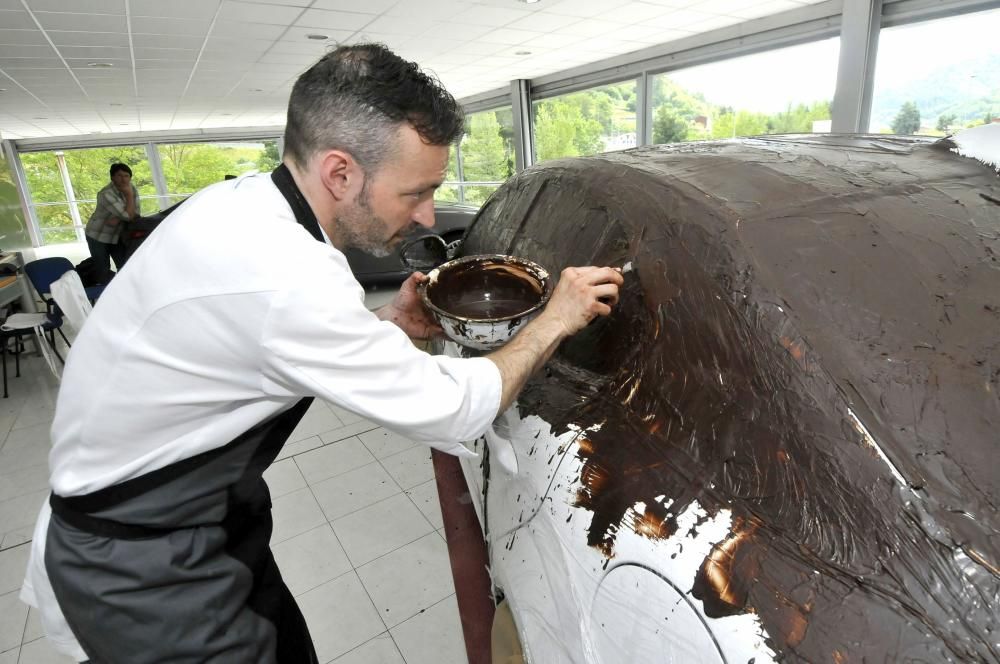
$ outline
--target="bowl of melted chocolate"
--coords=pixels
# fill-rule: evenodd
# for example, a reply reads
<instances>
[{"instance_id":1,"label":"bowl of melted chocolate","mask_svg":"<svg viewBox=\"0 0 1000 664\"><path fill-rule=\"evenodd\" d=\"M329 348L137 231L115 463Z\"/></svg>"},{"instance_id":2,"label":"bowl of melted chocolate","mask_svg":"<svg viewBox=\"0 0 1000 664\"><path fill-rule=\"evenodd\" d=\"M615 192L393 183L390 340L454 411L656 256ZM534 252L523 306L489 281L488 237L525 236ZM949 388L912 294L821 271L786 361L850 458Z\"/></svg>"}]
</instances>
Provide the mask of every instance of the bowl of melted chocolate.
<instances>
[{"instance_id":1,"label":"bowl of melted chocolate","mask_svg":"<svg viewBox=\"0 0 1000 664\"><path fill-rule=\"evenodd\" d=\"M547 271L538 264L521 258L502 255L475 255L460 258L446 263L431 271L419 290L424 305L431 311L450 339L463 346L478 350L492 350L503 345L530 320L539 314L551 295L552 285Z\"/></svg>"}]
</instances>

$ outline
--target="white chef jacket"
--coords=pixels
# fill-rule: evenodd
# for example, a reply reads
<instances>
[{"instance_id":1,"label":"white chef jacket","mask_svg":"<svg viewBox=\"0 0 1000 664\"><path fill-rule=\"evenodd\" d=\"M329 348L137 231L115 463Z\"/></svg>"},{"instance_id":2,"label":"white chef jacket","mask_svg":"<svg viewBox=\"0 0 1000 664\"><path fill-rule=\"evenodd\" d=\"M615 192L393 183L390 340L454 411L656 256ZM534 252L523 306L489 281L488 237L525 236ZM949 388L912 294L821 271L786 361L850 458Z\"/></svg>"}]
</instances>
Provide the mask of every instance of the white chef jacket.
<instances>
[{"instance_id":1,"label":"white chef jacket","mask_svg":"<svg viewBox=\"0 0 1000 664\"><path fill-rule=\"evenodd\" d=\"M290 207L267 174L218 183L196 194L170 215L146 241L102 295L67 358L52 429L50 486L61 497L87 494L224 445L262 421L292 406L303 396L318 396L417 441L453 454L472 455L460 442L480 436L498 413L501 390L500 372L490 360L431 356L417 349L397 326L380 320L363 306L364 290L355 280L342 253L329 244L316 241L295 219ZM52 601L43 561L49 511L46 503L37 524L23 598L40 609L51 640L59 647L60 611ZM79 657L82 653L67 644L62 651Z\"/></svg>"}]
</instances>

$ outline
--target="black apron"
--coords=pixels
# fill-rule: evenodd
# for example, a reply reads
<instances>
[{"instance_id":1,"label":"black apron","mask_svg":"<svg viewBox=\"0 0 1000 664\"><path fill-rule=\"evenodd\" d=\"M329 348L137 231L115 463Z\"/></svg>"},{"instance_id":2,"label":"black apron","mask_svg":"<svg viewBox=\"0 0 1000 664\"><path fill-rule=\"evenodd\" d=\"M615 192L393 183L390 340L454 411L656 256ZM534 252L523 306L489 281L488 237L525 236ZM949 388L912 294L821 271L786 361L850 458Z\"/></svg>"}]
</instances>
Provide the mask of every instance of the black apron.
<instances>
[{"instance_id":1,"label":"black apron","mask_svg":"<svg viewBox=\"0 0 1000 664\"><path fill-rule=\"evenodd\" d=\"M318 662L305 621L281 576L268 545L272 530L270 494L262 476L311 404L312 398L303 398L291 408L259 424L226 445L84 496L50 496L52 514L46 540L45 565L54 593L73 633L93 664L161 662L252 662L290 664ZM274 182L289 203L297 219L317 240L324 241L318 222L284 164L271 174Z\"/></svg>"}]
</instances>

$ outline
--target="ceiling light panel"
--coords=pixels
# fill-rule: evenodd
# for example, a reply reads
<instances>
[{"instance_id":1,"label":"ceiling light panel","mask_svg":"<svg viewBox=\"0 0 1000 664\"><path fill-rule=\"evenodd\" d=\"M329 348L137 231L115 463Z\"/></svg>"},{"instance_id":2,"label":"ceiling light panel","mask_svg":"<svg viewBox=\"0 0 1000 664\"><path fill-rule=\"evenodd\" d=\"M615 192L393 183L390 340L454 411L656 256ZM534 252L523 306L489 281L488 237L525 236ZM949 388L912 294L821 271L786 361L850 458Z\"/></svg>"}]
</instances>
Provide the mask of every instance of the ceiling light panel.
<instances>
[{"instance_id":1,"label":"ceiling light panel","mask_svg":"<svg viewBox=\"0 0 1000 664\"><path fill-rule=\"evenodd\" d=\"M301 8L245 2L233 0L224 0L217 19L223 22L236 21L289 25L302 12Z\"/></svg>"},{"instance_id":2,"label":"ceiling light panel","mask_svg":"<svg viewBox=\"0 0 1000 664\"><path fill-rule=\"evenodd\" d=\"M38 29L28 12L18 9L0 9L0 25L7 29Z\"/></svg>"},{"instance_id":3,"label":"ceiling light panel","mask_svg":"<svg viewBox=\"0 0 1000 664\"><path fill-rule=\"evenodd\" d=\"M94 32L72 31L60 31L50 30L45 32L56 46L109 46L128 47L129 43L128 35L124 32ZM38 32L39 36L43 39L41 32Z\"/></svg>"},{"instance_id":4,"label":"ceiling light panel","mask_svg":"<svg viewBox=\"0 0 1000 664\"><path fill-rule=\"evenodd\" d=\"M355 31L363 28L375 18L369 14L354 13L313 9L307 9L295 23L296 26L347 31Z\"/></svg>"},{"instance_id":5,"label":"ceiling light panel","mask_svg":"<svg viewBox=\"0 0 1000 664\"><path fill-rule=\"evenodd\" d=\"M55 30L64 30L90 32L126 32L126 21L124 15L90 14L55 12L35 12L35 16L46 31Z\"/></svg>"},{"instance_id":6,"label":"ceiling light panel","mask_svg":"<svg viewBox=\"0 0 1000 664\"><path fill-rule=\"evenodd\" d=\"M319 9L365 13L374 14L380 14L393 7L399 5L407 4L398 0L365 0L363 3L356 0L316 0L310 6ZM421 2L421 7L415 11L413 7L410 8L410 13L423 13L423 2Z\"/></svg>"},{"instance_id":7,"label":"ceiling light panel","mask_svg":"<svg viewBox=\"0 0 1000 664\"><path fill-rule=\"evenodd\" d=\"M208 31L211 25L210 19L188 19L153 17L140 17L131 17L132 33L190 36L203 37Z\"/></svg>"},{"instance_id":8,"label":"ceiling light panel","mask_svg":"<svg viewBox=\"0 0 1000 664\"><path fill-rule=\"evenodd\" d=\"M215 14L222 0L128 0L129 12L131 17L162 17L192 19L211 19Z\"/></svg>"}]
</instances>

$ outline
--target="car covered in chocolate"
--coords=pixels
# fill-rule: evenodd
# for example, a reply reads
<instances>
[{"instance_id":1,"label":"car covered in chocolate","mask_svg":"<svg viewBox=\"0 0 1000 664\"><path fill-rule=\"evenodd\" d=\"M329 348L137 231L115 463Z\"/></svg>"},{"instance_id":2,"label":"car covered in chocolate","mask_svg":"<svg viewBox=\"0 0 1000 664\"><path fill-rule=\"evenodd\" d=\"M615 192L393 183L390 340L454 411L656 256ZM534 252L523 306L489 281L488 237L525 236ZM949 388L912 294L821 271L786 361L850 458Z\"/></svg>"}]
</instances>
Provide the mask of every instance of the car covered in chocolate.
<instances>
[{"instance_id":1,"label":"car covered in chocolate","mask_svg":"<svg viewBox=\"0 0 1000 664\"><path fill-rule=\"evenodd\" d=\"M512 610L526 660L535 664L745 662L1000 662L1000 493L1000 179L991 167L954 153L950 141L888 136L799 135L653 147L543 164L523 171L493 194L470 227L460 254L512 254L539 263L555 276L567 265L631 265L615 311L565 342L512 407L472 447L480 456L462 462L487 543L493 582ZM473 354L449 342L446 353Z\"/></svg>"}]
</instances>

